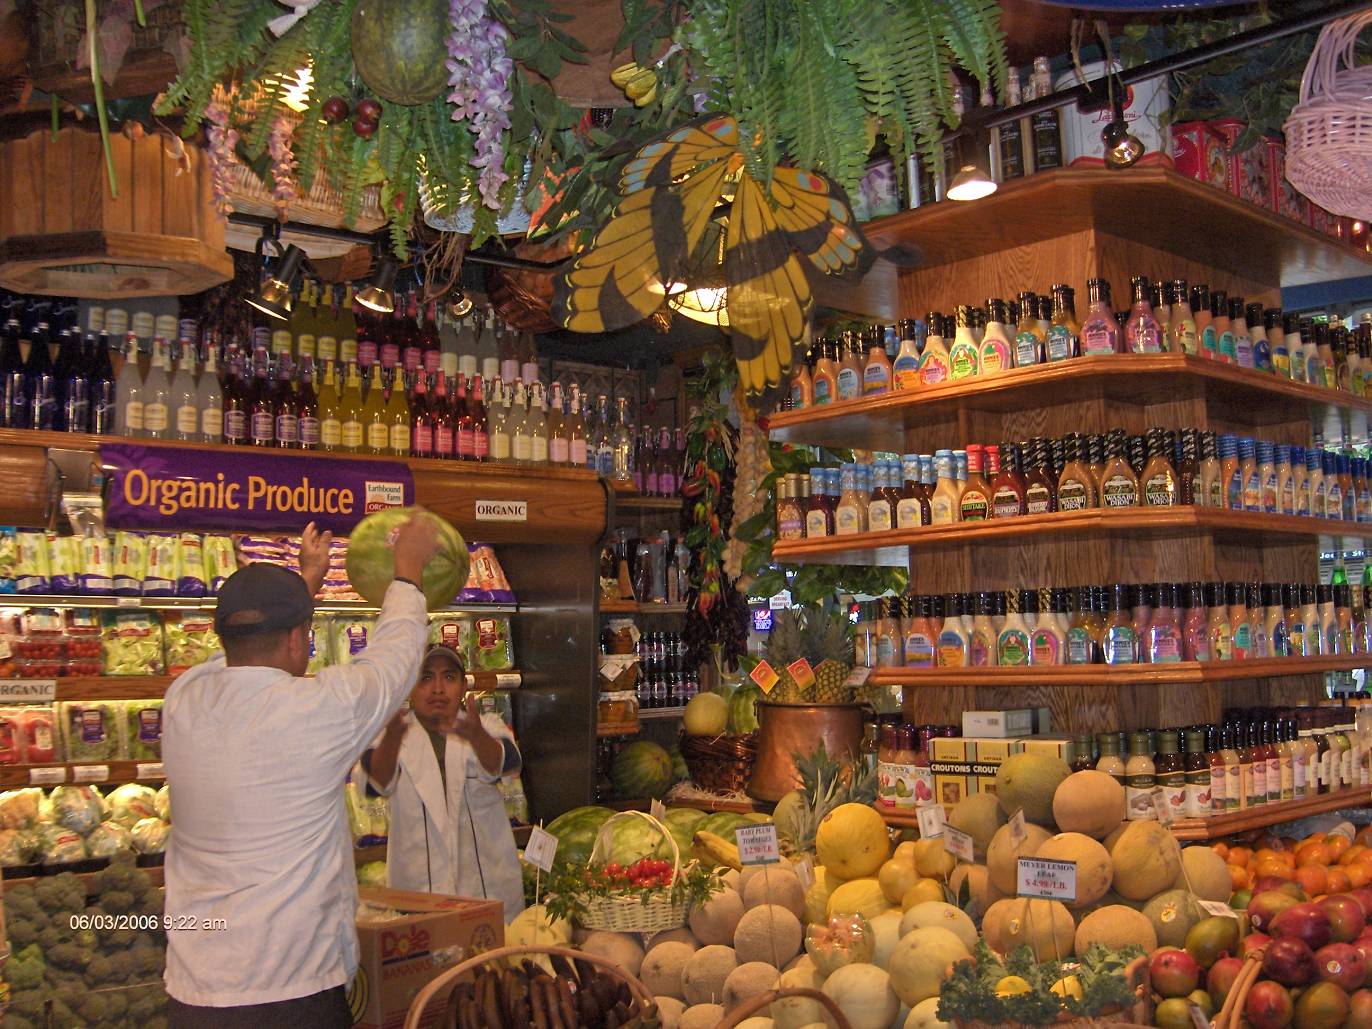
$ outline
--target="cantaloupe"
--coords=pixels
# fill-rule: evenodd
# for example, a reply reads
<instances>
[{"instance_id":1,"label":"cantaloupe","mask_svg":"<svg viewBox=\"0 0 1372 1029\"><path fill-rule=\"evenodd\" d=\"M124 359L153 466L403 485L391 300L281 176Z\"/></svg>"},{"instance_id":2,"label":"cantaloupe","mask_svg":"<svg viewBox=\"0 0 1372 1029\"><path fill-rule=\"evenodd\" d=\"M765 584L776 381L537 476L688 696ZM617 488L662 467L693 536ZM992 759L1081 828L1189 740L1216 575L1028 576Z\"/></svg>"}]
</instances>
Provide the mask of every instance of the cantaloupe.
<instances>
[{"instance_id":1,"label":"cantaloupe","mask_svg":"<svg viewBox=\"0 0 1372 1029\"><path fill-rule=\"evenodd\" d=\"M1099 840L1115 829L1125 817L1125 796L1123 787L1112 775L1096 770L1083 770L1071 774L1059 784L1053 796L1052 809L1053 817L1060 831L1081 833Z\"/></svg>"},{"instance_id":2,"label":"cantaloupe","mask_svg":"<svg viewBox=\"0 0 1372 1029\"><path fill-rule=\"evenodd\" d=\"M1076 925L1069 910L1058 900L1014 898L997 901L987 912L983 920L982 931L988 945L1001 954L1009 954L1021 945L1028 945L1039 962L1069 958L1072 954Z\"/></svg>"},{"instance_id":3,"label":"cantaloupe","mask_svg":"<svg viewBox=\"0 0 1372 1029\"><path fill-rule=\"evenodd\" d=\"M938 1017L938 1008L939 998L933 997L920 1002L911 1008L903 1024L902 1029L953 1029L952 1024L941 1021Z\"/></svg>"},{"instance_id":4,"label":"cantaloupe","mask_svg":"<svg viewBox=\"0 0 1372 1029\"><path fill-rule=\"evenodd\" d=\"M973 837L975 857L984 862L987 848L996 831L1006 822L1007 816L1000 806L996 794L987 792L970 794L957 803L948 815L947 823Z\"/></svg>"},{"instance_id":5,"label":"cantaloupe","mask_svg":"<svg viewBox=\"0 0 1372 1029\"><path fill-rule=\"evenodd\" d=\"M876 878L861 878L849 881L840 886L829 895L826 912L829 917L835 914L860 914L869 919L887 909L890 905Z\"/></svg>"},{"instance_id":6,"label":"cantaloupe","mask_svg":"<svg viewBox=\"0 0 1372 1029\"><path fill-rule=\"evenodd\" d=\"M738 924L732 941L740 963L765 961L778 970L801 950L802 928L799 919L790 911L778 905L761 905L746 912Z\"/></svg>"},{"instance_id":7,"label":"cantaloupe","mask_svg":"<svg viewBox=\"0 0 1372 1029\"><path fill-rule=\"evenodd\" d=\"M780 997L770 1005L769 1013L777 1029L799 1029L812 1023L826 1021L827 1012L821 1002L805 997ZM779 988L799 988L819 990L823 982L812 965L789 969L781 973L778 984Z\"/></svg>"},{"instance_id":8,"label":"cantaloupe","mask_svg":"<svg viewBox=\"0 0 1372 1029\"><path fill-rule=\"evenodd\" d=\"M899 1001L892 987L889 972L872 964L852 964L840 968L825 979L822 988L823 993L833 999L853 1029L889 1029L899 1010Z\"/></svg>"},{"instance_id":9,"label":"cantaloupe","mask_svg":"<svg viewBox=\"0 0 1372 1029\"><path fill-rule=\"evenodd\" d=\"M884 968L888 966L890 956L901 937L902 913L895 909L890 909L869 920L873 933L875 948L870 962Z\"/></svg>"},{"instance_id":10,"label":"cantaloupe","mask_svg":"<svg viewBox=\"0 0 1372 1029\"><path fill-rule=\"evenodd\" d=\"M645 949L650 950L660 944L668 942L680 942L688 945L692 951L699 949L700 943L687 926L682 926L672 929L664 930L648 935L645 939Z\"/></svg>"},{"instance_id":11,"label":"cantaloupe","mask_svg":"<svg viewBox=\"0 0 1372 1029\"><path fill-rule=\"evenodd\" d=\"M912 1007L927 998L937 996L942 982L949 976L953 963L969 957L969 951L958 936L949 930L938 927L927 927L912 930L899 941L892 953L888 967L892 988L903 1003Z\"/></svg>"},{"instance_id":12,"label":"cantaloupe","mask_svg":"<svg viewBox=\"0 0 1372 1029\"><path fill-rule=\"evenodd\" d=\"M977 929L972 919L964 912L952 904L934 901L930 901L915 906L903 913L900 924L900 933L902 937L913 929L931 926L938 926L950 930L961 939L969 951L974 948L978 937Z\"/></svg>"},{"instance_id":13,"label":"cantaloupe","mask_svg":"<svg viewBox=\"0 0 1372 1029\"><path fill-rule=\"evenodd\" d=\"M1144 907L1142 913L1152 924L1159 946L1183 947L1187 933L1196 923L1205 917L1205 913L1191 894L1184 889L1170 889L1152 898Z\"/></svg>"},{"instance_id":14,"label":"cantaloupe","mask_svg":"<svg viewBox=\"0 0 1372 1029\"><path fill-rule=\"evenodd\" d=\"M687 1008L681 1016L678 1025L678 1029L713 1029L724 1018L725 1010L722 1005L715 1003L700 1003Z\"/></svg>"},{"instance_id":15,"label":"cantaloupe","mask_svg":"<svg viewBox=\"0 0 1372 1029\"><path fill-rule=\"evenodd\" d=\"M1171 886L1175 889L1190 889L1201 900L1227 902L1232 892L1232 884L1227 864L1211 847L1198 845L1184 848L1181 853L1182 868Z\"/></svg>"},{"instance_id":16,"label":"cantaloupe","mask_svg":"<svg viewBox=\"0 0 1372 1029\"><path fill-rule=\"evenodd\" d=\"M770 866L747 880L743 885L742 898L746 910L765 904L776 904L786 908L798 917L803 916L805 905L805 892L798 877L790 867Z\"/></svg>"},{"instance_id":17,"label":"cantaloupe","mask_svg":"<svg viewBox=\"0 0 1372 1029\"><path fill-rule=\"evenodd\" d=\"M1003 898L1004 894L990 882L989 874L985 865L968 865L962 864L955 870L949 881L949 890L957 903L975 920L979 920L994 901ZM964 903L964 884L966 892L966 899Z\"/></svg>"},{"instance_id":18,"label":"cantaloupe","mask_svg":"<svg viewBox=\"0 0 1372 1029\"><path fill-rule=\"evenodd\" d=\"M1038 751L1027 751L1010 755L998 767L995 779L998 802L1007 816L1022 808L1026 819L1036 824L1051 825L1053 815L1052 806L1056 789L1071 773L1069 766L1058 757Z\"/></svg>"},{"instance_id":19,"label":"cantaloupe","mask_svg":"<svg viewBox=\"0 0 1372 1029\"><path fill-rule=\"evenodd\" d=\"M757 1016L752 1016L739 1022L736 1029L774 1029L774 1023L769 1017Z\"/></svg>"},{"instance_id":20,"label":"cantaloupe","mask_svg":"<svg viewBox=\"0 0 1372 1029\"><path fill-rule=\"evenodd\" d=\"M726 979L724 987L724 1005L727 1010L731 1010L743 1002L753 997L767 992L772 989L778 978L779 973L774 965L761 961L750 961L737 966Z\"/></svg>"},{"instance_id":21,"label":"cantaloupe","mask_svg":"<svg viewBox=\"0 0 1372 1029\"><path fill-rule=\"evenodd\" d=\"M681 984L682 974L696 948L683 942L669 941L654 945L644 956L639 974L640 979L653 995L684 999Z\"/></svg>"},{"instance_id":22,"label":"cantaloupe","mask_svg":"<svg viewBox=\"0 0 1372 1029\"><path fill-rule=\"evenodd\" d=\"M654 997L654 1001L657 1005L659 1017L661 1022L661 1029L679 1029L680 1020L685 1010L685 1005L683 1001L675 997L663 995Z\"/></svg>"},{"instance_id":23,"label":"cantaloupe","mask_svg":"<svg viewBox=\"0 0 1372 1029\"><path fill-rule=\"evenodd\" d=\"M743 902L737 891L727 888L714 894L704 903L692 907L688 916L688 925L696 938L702 945L731 945L737 925L745 912Z\"/></svg>"},{"instance_id":24,"label":"cantaloupe","mask_svg":"<svg viewBox=\"0 0 1372 1029\"><path fill-rule=\"evenodd\" d=\"M1074 939L1074 951L1083 956L1092 944L1099 943L1113 950L1129 945L1138 945L1148 952L1155 950L1158 943L1152 923L1145 915L1135 909L1121 905L1109 905L1098 909L1085 916L1078 926Z\"/></svg>"},{"instance_id":25,"label":"cantaloupe","mask_svg":"<svg viewBox=\"0 0 1372 1029\"><path fill-rule=\"evenodd\" d=\"M717 945L708 945L693 953L682 974L682 993L687 1005L716 1004L722 1001L725 981L738 964L736 955L732 947Z\"/></svg>"},{"instance_id":26,"label":"cantaloupe","mask_svg":"<svg viewBox=\"0 0 1372 1029\"><path fill-rule=\"evenodd\" d=\"M1019 857L1033 857L1037 852L1037 848L1053 835L1045 828L1031 823L1025 825L1025 838L1018 847L1013 846L1010 836L1010 826L1006 825L997 830L988 848L987 865L990 880L1002 894L1014 895L1017 885L1017 861Z\"/></svg>"},{"instance_id":27,"label":"cantaloupe","mask_svg":"<svg viewBox=\"0 0 1372 1029\"><path fill-rule=\"evenodd\" d=\"M876 810L866 804L848 803L837 807L824 816L816 830L816 852L820 863L845 879L873 876L890 855L890 838L884 821Z\"/></svg>"},{"instance_id":28,"label":"cantaloupe","mask_svg":"<svg viewBox=\"0 0 1372 1029\"><path fill-rule=\"evenodd\" d=\"M1108 847L1114 869L1113 889L1123 897L1132 900L1145 900L1170 887L1181 869L1177 844L1171 833L1157 822L1140 820L1128 823L1114 840L1113 846Z\"/></svg>"},{"instance_id":29,"label":"cantaloupe","mask_svg":"<svg viewBox=\"0 0 1372 1029\"><path fill-rule=\"evenodd\" d=\"M644 951L637 937L627 933L597 931L591 933L580 946L582 950L610 960L635 977L639 975L644 957Z\"/></svg>"},{"instance_id":30,"label":"cantaloupe","mask_svg":"<svg viewBox=\"0 0 1372 1029\"><path fill-rule=\"evenodd\" d=\"M1076 899L1068 904L1072 909L1082 908L1099 900L1110 888L1113 876L1113 866L1109 854L1099 842L1087 835L1079 832L1062 832L1048 839L1037 848L1034 857L1076 862Z\"/></svg>"}]
</instances>

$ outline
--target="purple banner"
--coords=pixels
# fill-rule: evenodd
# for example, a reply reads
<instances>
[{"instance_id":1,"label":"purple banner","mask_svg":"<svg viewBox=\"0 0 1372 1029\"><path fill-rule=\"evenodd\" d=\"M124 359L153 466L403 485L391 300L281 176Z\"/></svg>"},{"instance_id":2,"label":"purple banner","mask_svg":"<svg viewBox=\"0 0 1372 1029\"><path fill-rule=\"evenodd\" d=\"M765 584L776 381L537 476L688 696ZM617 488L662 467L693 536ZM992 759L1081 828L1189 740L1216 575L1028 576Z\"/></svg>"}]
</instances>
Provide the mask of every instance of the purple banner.
<instances>
[{"instance_id":1,"label":"purple banner","mask_svg":"<svg viewBox=\"0 0 1372 1029\"><path fill-rule=\"evenodd\" d=\"M369 512L414 504L414 484L409 466L399 461L339 459L317 456L297 456L260 450L211 451L124 443L100 445L101 464L113 480L107 505L107 524L110 528L140 530L273 531L297 533L312 519L323 529L346 535Z\"/></svg>"}]
</instances>

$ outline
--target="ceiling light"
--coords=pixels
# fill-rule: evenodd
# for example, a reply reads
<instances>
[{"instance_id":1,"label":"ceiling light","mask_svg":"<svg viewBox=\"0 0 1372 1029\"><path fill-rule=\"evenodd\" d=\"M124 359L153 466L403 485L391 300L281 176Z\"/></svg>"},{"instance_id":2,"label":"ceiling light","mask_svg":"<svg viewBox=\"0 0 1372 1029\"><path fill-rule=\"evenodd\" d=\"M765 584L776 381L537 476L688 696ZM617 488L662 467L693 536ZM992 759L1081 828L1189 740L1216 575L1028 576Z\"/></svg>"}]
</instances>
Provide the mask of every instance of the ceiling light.
<instances>
[{"instance_id":1,"label":"ceiling light","mask_svg":"<svg viewBox=\"0 0 1372 1029\"><path fill-rule=\"evenodd\" d=\"M251 307L276 319L289 320L292 306L291 291L306 255L303 250L293 244L286 247L278 267L259 288L257 292L244 298Z\"/></svg>"},{"instance_id":2,"label":"ceiling light","mask_svg":"<svg viewBox=\"0 0 1372 1029\"><path fill-rule=\"evenodd\" d=\"M394 311L394 303L392 292L397 273L396 263L392 257L381 257L369 285L355 295L355 301L371 311L379 313L390 313Z\"/></svg>"},{"instance_id":3,"label":"ceiling light","mask_svg":"<svg viewBox=\"0 0 1372 1029\"><path fill-rule=\"evenodd\" d=\"M948 199L955 201L971 201L983 198L996 192L998 186L986 171L975 164L964 164L953 179L946 193Z\"/></svg>"},{"instance_id":4,"label":"ceiling light","mask_svg":"<svg viewBox=\"0 0 1372 1029\"><path fill-rule=\"evenodd\" d=\"M1124 115L1122 102L1115 100L1113 107L1113 119L1103 128L1101 137L1104 150L1104 162L1107 167L1114 169L1126 168L1136 163L1143 155L1146 149L1138 137L1130 133Z\"/></svg>"}]
</instances>

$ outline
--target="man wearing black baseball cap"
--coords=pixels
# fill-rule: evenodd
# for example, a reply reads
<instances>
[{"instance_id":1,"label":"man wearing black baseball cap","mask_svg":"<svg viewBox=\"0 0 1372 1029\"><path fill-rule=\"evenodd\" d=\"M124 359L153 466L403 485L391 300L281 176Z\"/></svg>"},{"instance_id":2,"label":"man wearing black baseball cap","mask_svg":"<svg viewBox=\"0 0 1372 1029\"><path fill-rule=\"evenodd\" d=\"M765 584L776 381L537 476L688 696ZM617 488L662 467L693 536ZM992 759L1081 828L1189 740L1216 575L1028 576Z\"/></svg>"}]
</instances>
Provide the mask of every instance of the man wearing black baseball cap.
<instances>
[{"instance_id":1,"label":"man wearing black baseball cap","mask_svg":"<svg viewBox=\"0 0 1372 1029\"><path fill-rule=\"evenodd\" d=\"M164 705L163 762L177 804L176 827L167 851L165 911L169 921L166 979L171 1027L347 1029L352 1023L344 992L356 969L356 886L350 835L341 785L364 748L403 704L417 673L427 637L426 603L418 582L437 545L432 520L412 517L400 527L392 544L395 572L367 647L348 665L325 668L307 679L314 598L328 569L331 534L307 525L301 538L300 575L275 565L251 564L231 575L220 590L214 619L225 653L184 673L168 689Z\"/></svg>"}]
</instances>

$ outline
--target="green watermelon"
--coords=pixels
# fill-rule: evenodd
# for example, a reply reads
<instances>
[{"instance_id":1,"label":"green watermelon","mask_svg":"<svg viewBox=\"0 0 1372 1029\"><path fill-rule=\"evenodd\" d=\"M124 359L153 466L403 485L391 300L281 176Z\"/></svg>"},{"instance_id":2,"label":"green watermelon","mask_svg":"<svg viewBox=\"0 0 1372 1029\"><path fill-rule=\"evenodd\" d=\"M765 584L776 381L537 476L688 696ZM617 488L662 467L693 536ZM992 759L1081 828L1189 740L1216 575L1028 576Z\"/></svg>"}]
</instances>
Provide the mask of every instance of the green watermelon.
<instances>
[{"instance_id":1,"label":"green watermelon","mask_svg":"<svg viewBox=\"0 0 1372 1029\"><path fill-rule=\"evenodd\" d=\"M605 821L615 813L611 809L598 806L585 806L570 810L557 817L544 828L558 839L556 861L560 864L564 862L583 867L588 861L597 833Z\"/></svg>"},{"instance_id":2,"label":"green watermelon","mask_svg":"<svg viewBox=\"0 0 1372 1029\"><path fill-rule=\"evenodd\" d=\"M690 808L669 808L664 817L664 822L671 831L683 856L689 855L693 844L692 838L696 827L706 816L705 812Z\"/></svg>"},{"instance_id":3,"label":"green watermelon","mask_svg":"<svg viewBox=\"0 0 1372 1029\"><path fill-rule=\"evenodd\" d=\"M734 693L729 704L727 731L732 734L740 734L756 731L759 727L758 719L755 710L755 702L763 696L759 687L750 682L739 687Z\"/></svg>"},{"instance_id":4,"label":"green watermelon","mask_svg":"<svg viewBox=\"0 0 1372 1029\"><path fill-rule=\"evenodd\" d=\"M740 814L732 812L717 812L707 816L696 825L693 831L707 831L720 836L730 842L734 841L734 832L739 826L750 824L749 820Z\"/></svg>"},{"instance_id":5,"label":"green watermelon","mask_svg":"<svg viewBox=\"0 0 1372 1029\"><path fill-rule=\"evenodd\" d=\"M383 99L398 105L417 106L434 100L445 90L448 80L445 43L448 33L449 4L444 0L361 0L354 12L351 23L351 48L355 66L367 86Z\"/></svg>"},{"instance_id":6,"label":"green watermelon","mask_svg":"<svg viewBox=\"0 0 1372 1029\"><path fill-rule=\"evenodd\" d=\"M650 741L639 740L623 748L615 758L611 776L616 795L624 799L661 798L673 784L672 761L666 750L658 744Z\"/></svg>"},{"instance_id":7,"label":"green watermelon","mask_svg":"<svg viewBox=\"0 0 1372 1029\"><path fill-rule=\"evenodd\" d=\"M683 755L679 747L675 746L669 751L672 762L672 773L674 781L683 781L690 779L690 774Z\"/></svg>"}]
</instances>

